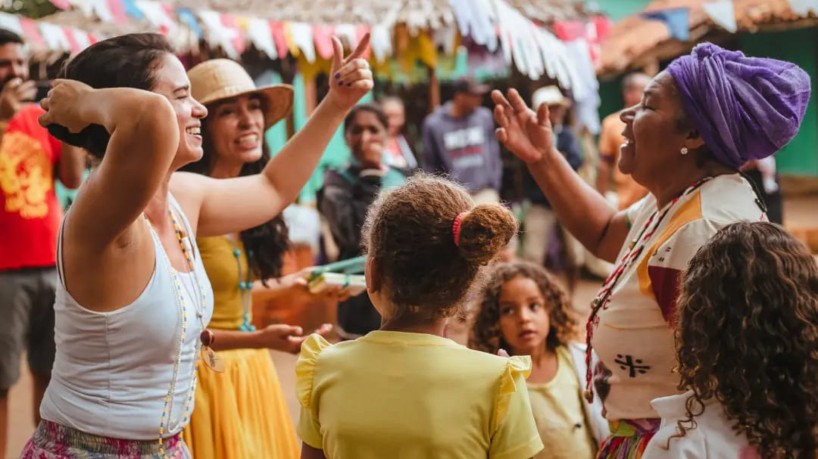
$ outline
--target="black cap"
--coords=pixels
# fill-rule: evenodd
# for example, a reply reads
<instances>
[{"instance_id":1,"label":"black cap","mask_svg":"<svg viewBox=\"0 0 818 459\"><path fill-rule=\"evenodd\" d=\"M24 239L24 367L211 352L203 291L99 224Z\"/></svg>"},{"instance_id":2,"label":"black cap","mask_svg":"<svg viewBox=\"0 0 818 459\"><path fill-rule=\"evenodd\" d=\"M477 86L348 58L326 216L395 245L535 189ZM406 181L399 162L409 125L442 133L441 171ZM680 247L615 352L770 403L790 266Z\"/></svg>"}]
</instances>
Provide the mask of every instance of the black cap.
<instances>
[{"instance_id":1,"label":"black cap","mask_svg":"<svg viewBox=\"0 0 818 459\"><path fill-rule=\"evenodd\" d=\"M466 93L474 95L484 95L489 92L490 88L486 85L482 84L478 84L474 79L466 77L458 79L453 83L454 93Z\"/></svg>"}]
</instances>

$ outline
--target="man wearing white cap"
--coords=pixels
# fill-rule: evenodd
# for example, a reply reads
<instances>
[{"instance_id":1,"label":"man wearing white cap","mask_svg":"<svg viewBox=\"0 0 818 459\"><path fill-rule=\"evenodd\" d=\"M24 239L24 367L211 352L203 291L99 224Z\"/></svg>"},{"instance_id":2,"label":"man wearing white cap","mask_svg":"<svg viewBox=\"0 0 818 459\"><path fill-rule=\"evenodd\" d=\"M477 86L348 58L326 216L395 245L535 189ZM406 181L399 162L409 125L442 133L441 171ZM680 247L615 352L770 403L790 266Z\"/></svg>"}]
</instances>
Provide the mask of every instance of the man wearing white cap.
<instances>
[{"instance_id":1,"label":"man wearing white cap","mask_svg":"<svg viewBox=\"0 0 818 459\"><path fill-rule=\"evenodd\" d=\"M530 201L531 205L524 218L523 247L523 259L542 265L548 251L548 244L553 236L553 232L557 225L556 217L547 199L526 169L524 177L524 189L526 198ZM570 105L570 100L564 96L557 86L546 86L535 91L532 97L532 105L535 110L544 103L548 106L552 129L555 134L554 139L556 149L564 155L573 169L577 170L581 167L583 159L578 138L570 128L564 125L565 116ZM578 260L572 255L574 251L570 247L566 247L566 257L569 265L573 268Z\"/></svg>"}]
</instances>

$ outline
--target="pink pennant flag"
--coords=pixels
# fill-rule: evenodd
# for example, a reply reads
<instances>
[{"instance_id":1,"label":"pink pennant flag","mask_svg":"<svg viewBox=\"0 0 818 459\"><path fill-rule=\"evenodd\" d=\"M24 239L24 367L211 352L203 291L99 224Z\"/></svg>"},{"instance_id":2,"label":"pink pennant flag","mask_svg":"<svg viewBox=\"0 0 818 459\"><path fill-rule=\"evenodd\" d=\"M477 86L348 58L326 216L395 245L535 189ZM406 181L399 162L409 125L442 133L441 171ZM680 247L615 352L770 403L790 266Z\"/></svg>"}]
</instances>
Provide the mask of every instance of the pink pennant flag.
<instances>
[{"instance_id":1,"label":"pink pennant flag","mask_svg":"<svg viewBox=\"0 0 818 459\"><path fill-rule=\"evenodd\" d=\"M283 23L275 21L270 21L270 27L273 37L278 55L280 59L282 59L289 55L289 50Z\"/></svg>"},{"instance_id":2,"label":"pink pennant flag","mask_svg":"<svg viewBox=\"0 0 818 459\"><path fill-rule=\"evenodd\" d=\"M237 22L237 18L235 16L227 14L221 14L221 22L224 27L230 31L231 37L231 43L238 54L242 54L246 49L246 42L243 34Z\"/></svg>"},{"instance_id":3,"label":"pink pennant flag","mask_svg":"<svg viewBox=\"0 0 818 459\"><path fill-rule=\"evenodd\" d=\"M125 7L122 0L106 0L109 9L116 23L121 25L127 23L128 20L125 11Z\"/></svg>"},{"instance_id":4,"label":"pink pennant flag","mask_svg":"<svg viewBox=\"0 0 818 459\"><path fill-rule=\"evenodd\" d=\"M370 27L366 25L357 25L355 28L356 42L353 46L357 46L366 34L370 32ZM362 58L367 60L370 58L371 50L371 46L363 53Z\"/></svg>"},{"instance_id":5,"label":"pink pennant flag","mask_svg":"<svg viewBox=\"0 0 818 459\"><path fill-rule=\"evenodd\" d=\"M335 28L331 25L313 25L313 37L316 51L321 58L326 59L332 58L333 54L333 48L331 38Z\"/></svg>"},{"instance_id":6,"label":"pink pennant flag","mask_svg":"<svg viewBox=\"0 0 818 459\"><path fill-rule=\"evenodd\" d=\"M67 10L71 9L71 5L68 0L50 0L50 3L57 8L63 10Z\"/></svg>"},{"instance_id":7,"label":"pink pennant flag","mask_svg":"<svg viewBox=\"0 0 818 459\"><path fill-rule=\"evenodd\" d=\"M46 48L48 47L41 33L37 24L34 20L24 17L20 17L20 24L27 41L36 48Z\"/></svg>"},{"instance_id":8,"label":"pink pennant flag","mask_svg":"<svg viewBox=\"0 0 818 459\"><path fill-rule=\"evenodd\" d=\"M63 29L64 34L67 39L71 53L71 54L75 54L81 51L82 49L73 32L74 32L72 28L67 26L62 26L62 31Z\"/></svg>"}]
</instances>

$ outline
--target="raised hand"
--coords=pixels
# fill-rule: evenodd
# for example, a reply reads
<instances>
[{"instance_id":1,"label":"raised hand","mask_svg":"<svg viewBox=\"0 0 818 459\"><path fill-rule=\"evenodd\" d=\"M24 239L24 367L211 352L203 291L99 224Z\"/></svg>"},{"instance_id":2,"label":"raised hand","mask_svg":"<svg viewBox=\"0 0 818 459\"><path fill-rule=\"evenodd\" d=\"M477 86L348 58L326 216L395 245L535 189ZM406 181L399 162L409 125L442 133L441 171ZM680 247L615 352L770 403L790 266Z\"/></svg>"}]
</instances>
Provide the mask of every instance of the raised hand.
<instances>
[{"instance_id":1,"label":"raised hand","mask_svg":"<svg viewBox=\"0 0 818 459\"><path fill-rule=\"evenodd\" d=\"M541 104L537 112L529 108L515 89L511 89L508 93L508 100L497 90L492 91L491 97L495 104L494 117L499 126L496 130L497 139L518 158L527 163L532 163L542 160L546 153L553 149L553 133L546 104Z\"/></svg>"},{"instance_id":2,"label":"raised hand","mask_svg":"<svg viewBox=\"0 0 818 459\"><path fill-rule=\"evenodd\" d=\"M367 60L363 58L369 47L370 36L367 32L354 51L348 56L344 58L343 47L337 36L332 38L334 51L332 69L330 77L330 90L327 97L337 106L345 111L351 108L366 94L372 89L374 85L372 73Z\"/></svg>"},{"instance_id":3,"label":"raised hand","mask_svg":"<svg viewBox=\"0 0 818 459\"><path fill-rule=\"evenodd\" d=\"M25 81L19 78L14 78L6 83L0 91L0 119L7 120L17 113L24 102L34 100L37 90L36 84L33 80Z\"/></svg>"},{"instance_id":4,"label":"raised hand","mask_svg":"<svg viewBox=\"0 0 818 459\"><path fill-rule=\"evenodd\" d=\"M39 123L43 126L54 124L65 127L72 133L78 133L90 124L81 116L80 109L83 100L93 89L86 84L73 80L58 79L53 81L52 87L47 96L40 103L41 107L47 112L39 117Z\"/></svg>"}]
</instances>

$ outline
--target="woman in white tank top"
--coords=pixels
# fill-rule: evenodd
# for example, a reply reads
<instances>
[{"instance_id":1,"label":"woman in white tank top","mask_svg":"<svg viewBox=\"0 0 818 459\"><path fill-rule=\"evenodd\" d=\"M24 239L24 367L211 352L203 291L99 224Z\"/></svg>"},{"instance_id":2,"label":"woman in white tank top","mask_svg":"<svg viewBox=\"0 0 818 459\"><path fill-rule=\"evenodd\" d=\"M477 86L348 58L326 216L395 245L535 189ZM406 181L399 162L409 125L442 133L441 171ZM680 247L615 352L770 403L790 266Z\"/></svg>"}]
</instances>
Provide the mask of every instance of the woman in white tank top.
<instances>
[{"instance_id":1,"label":"woman in white tank top","mask_svg":"<svg viewBox=\"0 0 818 459\"><path fill-rule=\"evenodd\" d=\"M347 59L336 41L332 89L305 126L258 175L222 180L174 171L202 157L201 121L208 111L192 98L186 71L161 34L130 34L98 42L75 57L41 104L47 112L39 120L59 140L85 149L98 162L66 216L60 236L58 262L61 279L55 306L57 357L40 412L43 420L23 451L23 458L129 458L190 457L179 436L193 409L196 359L201 355L206 365L218 371L221 364L209 348L214 336L206 327L212 312L212 292L195 244L195 237L238 232L270 220L296 198L348 110L372 88L372 76L362 55L368 45L367 37Z\"/></svg>"}]
</instances>

